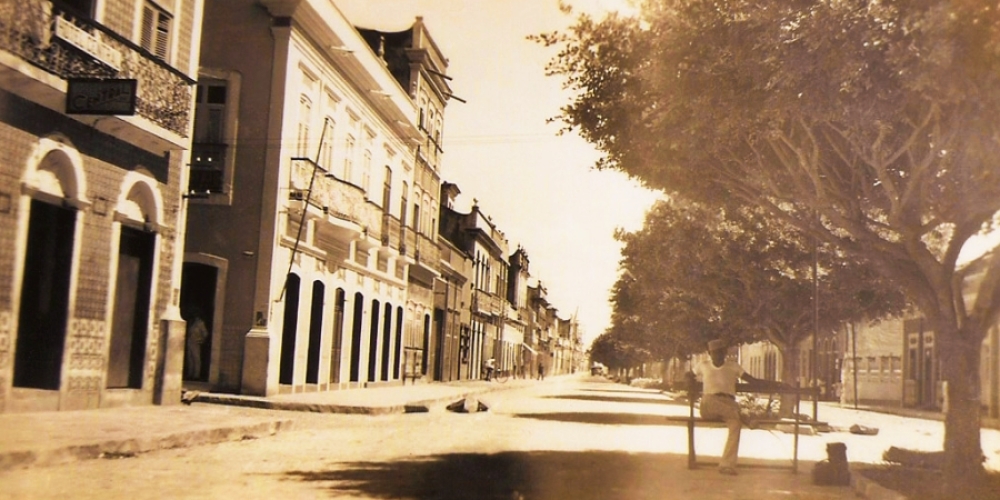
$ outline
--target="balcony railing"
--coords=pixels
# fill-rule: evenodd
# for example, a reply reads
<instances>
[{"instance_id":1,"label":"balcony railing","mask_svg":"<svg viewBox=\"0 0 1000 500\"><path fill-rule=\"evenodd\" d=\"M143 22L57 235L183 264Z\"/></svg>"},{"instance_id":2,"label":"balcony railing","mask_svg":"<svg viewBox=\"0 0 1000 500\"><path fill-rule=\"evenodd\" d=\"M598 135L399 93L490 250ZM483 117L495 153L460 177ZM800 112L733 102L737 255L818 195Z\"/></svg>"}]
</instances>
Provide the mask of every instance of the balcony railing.
<instances>
[{"instance_id":1,"label":"balcony railing","mask_svg":"<svg viewBox=\"0 0 1000 500\"><path fill-rule=\"evenodd\" d=\"M415 235L416 251L416 256L417 260L429 266L435 267L439 265L440 255L440 249L435 241L422 234Z\"/></svg>"},{"instance_id":2,"label":"balcony railing","mask_svg":"<svg viewBox=\"0 0 1000 500\"><path fill-rule=\"evenodd\" d=\"M34 0L25 2L8 0L0 0L0 49L21 57L29 63L63 79L80 78L114 78L138 80L136 103L137 114L182 137L187 136L192 98L192 81L153 55L122 36L90 20L79 19L46 1Z\"/></svg>"},{"instance_id":3,"label":"balcony railing","mask_svg":"<svg viewBox=\"0 0 1000 500\"><path fill-rule=\"evenodd\" d=\"M503 311L501 307L501 303L499 297L481 290L474 290L472 298L472 308L475 312L486 315L499 316Z\"/></svg>"},{"instance_id":4,"label":"balcony railing","mask_svg":"<svg viewBox=\"0 0 1000 500\"><path fill-rule=\"evenodd\" d=\"M224 193L224 172L227 149L227 144L194 143L192 147L191 176L188 187L189 191L199 193Z\"/></svg>"},{"instance_id":5,"label":"balcony railing","mask_svg":"<svg viewBox=\"0 0 1000 500\"><path fill-rule=\"evenodd\" d=\"M188 189L192 193L224 193L224 173L222 170L192 168L190 172L190 177Z\"/></svg>"},{"instance_id":6,"label":"balcony railing","mask_svg":"<svg viewBox=\"0 0 1000 500\"><path fill-rule=\"evenodd\" d=\"M310 161L302 160L292 160L290 185L292 198L303 200L311 185L313 191L308 195L310 205L326 211L330 215L339 219L356 224L367 231L369 236L381 241L382 210L376 205L368 201L363 190L359 187L330 175Z\"/></svg>"}]
</instances>

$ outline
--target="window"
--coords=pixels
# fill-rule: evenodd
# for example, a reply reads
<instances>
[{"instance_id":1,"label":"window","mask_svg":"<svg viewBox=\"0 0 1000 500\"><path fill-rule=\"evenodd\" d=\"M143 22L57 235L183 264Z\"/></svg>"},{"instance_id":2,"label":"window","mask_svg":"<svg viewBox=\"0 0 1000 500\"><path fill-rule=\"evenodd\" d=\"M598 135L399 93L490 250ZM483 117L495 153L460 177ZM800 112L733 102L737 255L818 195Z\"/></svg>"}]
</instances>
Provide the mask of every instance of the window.
<instances>
[{"instance_id":1,"label":"window","mask_svg":"<svg viewBox=\"0 0 1000 500\"><path fill-rule=\"evenodd\" d=\"M425 193L423 197L422 205L424 206L424 220L421 221L421 228L426 236L430 236L433 229L431 222L431 216L432 206L430 203L430 199L429 195Z\"/></svg>"},{"instance_id":2,"label":"window","mask_svg":"<svg viewBox=\"0 0 1000 500\"><path fill-rule=\"evenodd\" d=\"M164 60L168 58L169 39L172 19L169 14L151 2L147 1L143 7L140 37L140 46L145 49L157 57Z\"/></svg>"},{"instance_id":3,"label":"window","mask_svg":"<svg viewBox=\"0 0 1000 500\"><path fill-rule=\"evenodd\" d=\"M333 160L333 139L335 123L332 117L328 116L324 122L324 130L322 133L322 143L320 149L320 156L318 160L319 165L328 172L332 172Z\"/></svg>"},{"instance_id":4,"label":"window","mask_svg":"<svg viewBox=\"0 0 1000 500\"><path fill-rule=\"evenodd\" d=\"M74 16L86 19L92 19L94 11L94 6L95 0L55 0L54 5L55 7L65 9Z\"/></svg>"},{"instance_id":5,"label":"window","mask_svg":"<svg viewBox=\"0 0 1000 500\"><path fill-rule=\"evenodd\" d=\"M390 206L391 198L392 171L390 167L386 165L384 175L384 180L382 202L383 209L388 216L391 210Z\"/></svg>"},{"instance_id":6,"label":"window","mask_svg":"<svg viewBox=\"0 0 1000 500\"><path fill-rule=\"evenodd\" d=\"M412 222L412 226L414 230L417 234L420 234L420 213L419 196L416 197L417 201L414 205Z\"/></svg>"},{"instance_id":7,"label":"window","mask_svg":"<svg viewBox=\"0 0 1000 500\"><path fill-rule=\"evenodd\" d=\"M225 130L225 114L227 98L227 82L219 80L205 79L198 83L196 93L195 130L195 142L210 143L222 143Z\"/></svg>"},{"instance_id":8,"label":"window","mask_svg":"<svg viewBox=\"0 0 1000 500\"><path fill-rule=\"evenodd\" d=\"M209 78L200 80L196 89L196 101L194 131L192 150L191 175L188 189L193 192L204 193L221 193L225 191L225 167L227 162L226 125L227 118L228 82L223 80Z\"/></svg>"},{"instance_id":9,"label":"window","mask_svg":"<svg viewBox=\"0 0 1000 500\"><path fill-rule=\"evenodd\" d=\"M366 195L370 195L371 173L371 168L372 156L371 151L366 149L363 155L363 160L362 173L361 186Z\"/></svg>"},{"instance_id":10,"label":"window","mask_svg":"<svg viewBox=\"0 0 1000 500\"><path fill-rule=\"evenodd\" d=\"M309 127L311 116L312 103L306 95L300 96L299 119L297 130L297 141L298 149L296 156L303 158L309 158Z\"/></svg>"},{"instance_id":11,"label":"window","mask_svg":"<svg viewBox=\"0 0 1000 500\"><path fill-rule=\"evenodd\" d=\"M401 228L406 226L408 195L408 184L404 181L402 184L401 200L400 209L400 218Z\"/></svg>"},{"instance_id":12,"label":"window","mask_svg":"<svg viewBox=\"0 0 1000 500\"><path fill-rule=\"evenodd\" d=\"M353 158L354 154L355 140L353 136L348 135L345 141L345 152L343 174L343 180L347 182L353 182L352 176L353 174Z\"/></svg>"}]
</instances>

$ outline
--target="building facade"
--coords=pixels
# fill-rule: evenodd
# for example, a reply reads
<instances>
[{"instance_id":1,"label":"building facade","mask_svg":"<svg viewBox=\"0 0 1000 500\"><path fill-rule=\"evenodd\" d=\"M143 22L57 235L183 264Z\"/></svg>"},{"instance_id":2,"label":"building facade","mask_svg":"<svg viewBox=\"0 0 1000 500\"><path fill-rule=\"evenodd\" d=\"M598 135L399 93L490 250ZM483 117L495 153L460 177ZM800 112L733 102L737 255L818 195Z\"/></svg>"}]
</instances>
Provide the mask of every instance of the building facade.
<instances>
[{"instance_id":1,"label":"building facade","mask_svg":"<svg viewBox=\"0 0 1000 500\"><path fill-rule=\"evenodd\" d=\"M530 316L529 329L531 341L531 345L534 350L534 366L530 367L534 376L540 378L551 374L555 355L555 341L558 329L558 316L556 307L549 303L547 290L541 281L528 288L528 301L530 309Z\"/></svg>"},{"instance_id":2,"label":"building facade","mask_svg":"<svg viewBox=\"0 0 1000 500\"><path fill-rule=\"evenodd\" d=\"M70 410L132 405L180 403L184 326L178 307L185 210L183 187L187 181L194 84L197 73L202 0L7 0L0 2L0 176L0 358L0 411Z\"/></svg>"},{"instance_id":3,"label":"building facade","mask_svg":"<svg viewBox=\"0 0 1000 500\"><path fill-rule=\"evenodd\" d=\"M434 293L438 262L436 209L440 159L440 136L447 90L445 61L419 17L410 28L396 34L357 28L328 0L208 2L205 13L206 37L203 44L193 168L204 183L193 186L184 269L183 311L186 316L203 315L209 327L208 339L201 347L201 370L188 374L188 386L258 395L377 386L424 378L431 365Z\"/></svg>"},{"instance_id":4,"label":"building facade","mask_svg":"<svg viewBox=\"0 0 1000 500\"><path fill-rule=\"evenodd\" d=\"M531 378L532 370L537 364L537 352L532 331L530 302L528 292L530 277L530 261L526 250L520 246L509 256L509 265L507 298L510 308L508 313L507 324L512 331L509 336L515 344L516 348L505 361L514 374L522 378Z\"/></svg>"},{"instance_id":5,"label":"building facade","mask_svg":"<svg viewBox=\"0 0 1000 500\"><path fill-rule=\"evenodd\" d=\"M480 209L475 203L467 214L455 210L452 205L443 205L441 211L441 236L471 259L471 273L468 286L472 289L469 303L470 319L468 337L460 337L461 360L466 366L464 371L468 379L483 379L485 362L489 359L501 360L510 347L503 344L503 332L508 310L507 294L508 280L508 264L507 260L508 244L506 237ZM444 190L455 193L458 187L448 184Z\"/></svg>"}]
</instances>

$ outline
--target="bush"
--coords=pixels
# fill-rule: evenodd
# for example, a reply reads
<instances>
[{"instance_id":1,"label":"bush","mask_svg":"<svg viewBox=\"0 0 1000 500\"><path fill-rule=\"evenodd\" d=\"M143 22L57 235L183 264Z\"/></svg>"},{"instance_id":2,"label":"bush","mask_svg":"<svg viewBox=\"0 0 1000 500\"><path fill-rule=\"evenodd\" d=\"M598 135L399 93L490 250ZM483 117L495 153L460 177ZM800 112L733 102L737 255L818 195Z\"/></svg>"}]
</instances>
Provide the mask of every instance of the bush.
<instances>
[{"instance_id":1,"label":"bush","mask_svg":"<svg viewBox=\"0 0 1000 500\"><path fill-rule=\"evenodd\" d=\"M776 399L758 397L752 394L741 394L737 396L737 401L743 414L755 419L766 418L771 418L777 414L780 402Z\"/></svg>"},{"instance_id":2,"label":"bush","mask_svg":"<svg viewBox=\"0 0 1000 500\"><path fill-rule=\"evenodd\" d=\"M636 378L631 380L630 386L639 388L648 389L664 389L665 385L661 379L645 378Z\"/></svg>"}]
</instances>

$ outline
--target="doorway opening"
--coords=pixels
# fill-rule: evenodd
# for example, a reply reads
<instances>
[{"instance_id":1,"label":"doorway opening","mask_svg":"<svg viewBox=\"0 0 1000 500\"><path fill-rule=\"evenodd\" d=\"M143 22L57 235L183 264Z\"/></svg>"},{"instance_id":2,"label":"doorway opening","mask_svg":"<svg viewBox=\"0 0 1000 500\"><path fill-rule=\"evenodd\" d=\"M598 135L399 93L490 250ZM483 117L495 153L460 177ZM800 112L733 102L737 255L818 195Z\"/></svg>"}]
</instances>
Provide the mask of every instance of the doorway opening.
<instances>
[{"instance_id":1,"label":"doorway opening","mask_svg":"<svg viewBox=\"0 0 1000 500\"><path fill-rule=\"evenodd\" d=\"M129 388L138 389L142 387L146 350L147 346L153 263L155 247L155 234L128 227L122 227L121 231L110 343L107 388Z\"/></svg>"},{"instance_id":2,"label":"doorway opening","mask_svg":"<svg viewBox=\"0 0 1000 500\"><path fill-rule=\"evenodd\" d=\"M185 341L184 380L204 382L208 381L211 368L211 354L213 339L215 308L215 300L217 291L219 270L217 267L200 263L186 262L183 266L181 292L181 314L188 326L188 330ZM199 318L203 323L206 335L202 338L197 332L195 323Z\"/></svg>"},{"instance_id":3,"label":"doorway opening","mask_svg":"<svg viewBox=\"0 0 1000 500\"><path fill-rule=\"evenodd\" d=\"M68 316L70 280L76 216L75 211L36 200L31 200L28 234L24 263L24 277L21 292L14 369L13 385L17 387L59 390Z\"/></svg>"}]
</instances>

